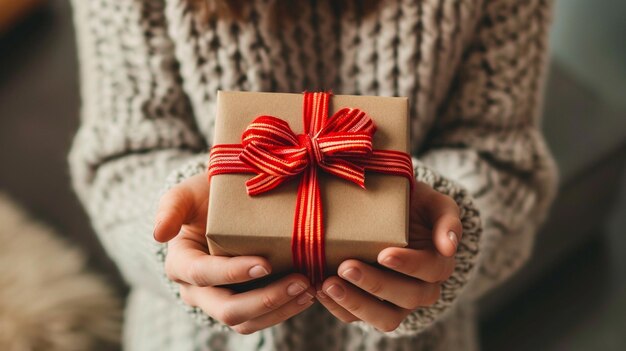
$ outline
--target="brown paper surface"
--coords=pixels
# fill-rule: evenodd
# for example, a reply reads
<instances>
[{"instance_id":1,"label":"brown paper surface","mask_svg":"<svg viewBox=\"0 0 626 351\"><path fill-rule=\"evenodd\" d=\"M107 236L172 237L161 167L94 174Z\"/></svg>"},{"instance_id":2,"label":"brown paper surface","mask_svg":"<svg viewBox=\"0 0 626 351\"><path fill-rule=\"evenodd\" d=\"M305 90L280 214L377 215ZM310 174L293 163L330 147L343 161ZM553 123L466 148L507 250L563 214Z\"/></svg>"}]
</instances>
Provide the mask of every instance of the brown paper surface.
<instances>
[{"instance_id":1,"label":"brown paper surface","mask_svg":"<svg viewBox=\"0 0 626 351\"><path fill-rule=\"evenodd\" d=\"M335 273L338 265L346 259L354 258L374 263L379 252L388 246L407 246L409 193L409 182L403 177L366 172L365 190L352 183L319 171L326 245L326 254L329 273ZM210 253L216 255L236 256L241 255L258 255L266 257L272 265L273 274L292 271L291 240L299 177L263 194L252 197L246 194L245 183L253 174L227 174L212 177L208 209L207 236ZM242 134L248 124L259 115L270 115L286 120L296 134L302 133L302 94L238 92L220 91L217 97L217 109L214 144L240 143ZM330 99L329 116L343 107L356 107L366 112L376 122L377 130L373 141L375 149L390 149L409 152L408 103L407 98L335 95Z\"/></svg>"}]
</instances>

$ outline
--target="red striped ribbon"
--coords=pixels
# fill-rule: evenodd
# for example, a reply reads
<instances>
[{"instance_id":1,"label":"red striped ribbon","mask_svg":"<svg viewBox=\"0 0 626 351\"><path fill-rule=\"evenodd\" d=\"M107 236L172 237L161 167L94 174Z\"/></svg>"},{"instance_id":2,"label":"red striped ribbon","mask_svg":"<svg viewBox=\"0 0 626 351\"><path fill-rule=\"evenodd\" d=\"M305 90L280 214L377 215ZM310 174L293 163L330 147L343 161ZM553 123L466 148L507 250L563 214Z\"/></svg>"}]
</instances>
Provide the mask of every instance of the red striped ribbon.
<instances>
[{"instance_id":1,"label":"red striped ribbon","mask_svg":"<svg viewBox=\"0 0 626 351\"><path fill-rule=\"evenodd\" d=\"M303 111L304 133L296 135L285 121L272 116L259 116L243 131L241 144L219 144L211 148L208 170L208 176L231 173L252 173L257 174L246 182L247 193L252 196L266 192L302 174L299 184L292 237L292 255L295 268L308 276L313 284L323 281L326 267L324 245L323 215L318 177L318 168L365 188L365 170L406 177L412 186L413 172L411 157L407 153L391 150L373 150L372 139L376 129L374 122L363 111L353 108L343 108L328 119L328 104L332 94L325 92L305 93L303 95Z\"/></svg>"}]
</instances>

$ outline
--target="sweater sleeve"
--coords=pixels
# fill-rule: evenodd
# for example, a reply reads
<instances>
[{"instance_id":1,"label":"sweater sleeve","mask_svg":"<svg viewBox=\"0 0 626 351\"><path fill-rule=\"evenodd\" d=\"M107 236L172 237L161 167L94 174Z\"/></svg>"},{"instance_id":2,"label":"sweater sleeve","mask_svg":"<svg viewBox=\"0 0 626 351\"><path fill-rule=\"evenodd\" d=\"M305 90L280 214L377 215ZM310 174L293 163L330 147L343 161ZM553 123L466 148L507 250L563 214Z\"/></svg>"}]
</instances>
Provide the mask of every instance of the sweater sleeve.
<instances>
[{"instance_id":1,"label":"sweater sleeve","mask_svg":"<svg viewBox=\"0 0 626 351\"><path fill-rule=\"evenodd\" d=\"M544 0L521 4L513 1L498 0L486 2L484 16L477 29L475 39L468 48L453 89L431 134L431 141L420 159L426 165L464 187L473 199L481 215L483 227L476 277L467 286L467 297L476 298L509 277L521 267L531 253L535 234L545 218L556 192L558 179L556 166L542 134L540 120L548 57L548 38L552 12L552 0Z\"/></svg>"},{"instance_id":2,"label":"sweater sleeve","mask_svg":"<svg viewBox=\"0 0 626 351\"><path fill-rule=\"evenodd\" d=\"M177 64L173 54L174 46L167 34L162 1L103 0L99 1L74 0L73 5L81 71L82 106L80 127L73 142L69 157L70 168L74 187L103 246L116 263L125 279L131 286L155 293L184 305L179 299L177 285L166 278L164 271L165 244L158 244L153 238L153 223L158 200L169 184L167 180L182 174L188 175L203 171L194 166L203 164L208 146L206 140L198 130L188 100L181 87ZM218 324L213 320L208 320L199 310L186 307L193 316L204 319L209 324Z\"/></svg>"},{"instance_id":3,"label":"sweater sleeve","mask_svg":"<svg viewBox=\"0 0 626 351\"><path fill-rule=\"evenodd\" d=\"M546 71L547 41L551 11L551 1L536 1L520 4L514 1L497 0L486 2L482 18L478 23L475 36L464 54L451 89L430 132L426 146L414 161L416 178L456 200L461 210L464 235L457 252L457 265L451 278L442 284L441 299L432 306L415 310L390 336L414 335L425 329L441 318L460 300L467 301L476 298L514 273L529 258L535 232L543 220L555 194L558 173L540 130L540 118L541 98Z\"/></svg>"}]
</instances>

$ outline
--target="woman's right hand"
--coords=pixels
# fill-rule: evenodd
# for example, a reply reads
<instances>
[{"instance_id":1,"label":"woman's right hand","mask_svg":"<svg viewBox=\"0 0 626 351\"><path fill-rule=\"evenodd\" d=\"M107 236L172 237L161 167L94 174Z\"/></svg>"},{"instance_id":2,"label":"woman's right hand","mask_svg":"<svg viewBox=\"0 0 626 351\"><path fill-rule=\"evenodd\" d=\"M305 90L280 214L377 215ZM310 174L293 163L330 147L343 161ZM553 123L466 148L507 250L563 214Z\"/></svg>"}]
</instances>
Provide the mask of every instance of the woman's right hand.
<instances>
[{"instance_id":1,"label":"woman's right hand","mask_svg":"<svg viewBox=\"0 0 626 351\"><path fill-rule=\"evenodd\" d=\"M269 274L271 270L269 262L265 258L254 256L225 257L209 255L205 234L209 188L206 172L189 178L168 191L160 200L153 237L160 242L169 242L165 266L166 272L170 279L180 284L180 294L183 301L189 305L200 308L210 316L229 326L238 333L249 334L282 322L310 307L314 301L315 291L306 277L300 274L291 274L264 287L240 293L218 286L249 281Z\"/></svg>"}]
</instances>

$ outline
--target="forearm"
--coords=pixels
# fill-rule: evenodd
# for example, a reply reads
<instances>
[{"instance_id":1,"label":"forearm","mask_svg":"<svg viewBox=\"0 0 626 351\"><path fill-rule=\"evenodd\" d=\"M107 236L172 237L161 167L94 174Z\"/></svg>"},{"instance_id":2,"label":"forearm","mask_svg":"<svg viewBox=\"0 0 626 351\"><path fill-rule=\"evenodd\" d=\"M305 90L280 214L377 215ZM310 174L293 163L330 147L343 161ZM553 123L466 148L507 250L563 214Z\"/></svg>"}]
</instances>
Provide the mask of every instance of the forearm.
<instances>
[{"instance_id":1,"label":"forearm","mask_svg":"<svg viewBox=\"0 0 626 351\"><path fill-rule=\"evenodd\" d=\"M85 208L97 235L129 284L136 287L141 287L168 297L172 296L164 282L163 264L159 254L165 247L153 240L152 233L156 208L159 198L167 186L167 179L185 164L195 159L204 159L206 155L170 149L168 150L158 150L143 154L128 155L101 165L89 185L89 196L83 201Z\"/></svg>"},{"instance_id":2,"label":"forearm","mask_svg":"<svg viewBox=\"0 0 626 351\"><path fill-rule=\"evenodd\" d=\"M541 132L541 116L542 94L546 76L548 51L548 37L551 18L552 0L529 3L495 0L485 3L483 20L476 31L475 39L469 47L459 69L456 85L452 88L448 102L441 109L440 115L430 134L429 144L420 158L423 163L465 187L480 211L484 231L480 246L479 272L468 290L468 296L475 297L512 274L526 261L531 252L535 231L546 215L556 190L557 170Z\"/></svg>"},{"instance_id":3,"label":"forearm","mask_svg":"<svg viewBox=\"0 0 626 351\"><path fill-rule=\"evenodd\" d=\"M81 75L81 125L73 143L69 158L73 185L109 255L115 260L129 284L180 302L174 283L166 279L163 266L165 246L156 243L152 237L157 201L168 185L167 178L189 168L183 165L205 159L208 146L196 123L189 101L181 86L177 63L174 56L175 45L167 33L163 2L158 0L133 1L124 0L83 1L73 0Z\"/></svg>"},{"instance_id":4,"label":"forearm","mask_svg":"<svg viewBox=\"0 0 626 351\"><path fill-rule=\"evenodd\" d=\"M421 159L425 165L440 172L464 187L472 198L481 215L483 231L480 247L481 256L478 265L478 271L467 290L467 298L476 298L513 274L526 262L531 253L535 235L538 227L543 221L555 194L556 184L556 170L553 162L546 152L542 152L532 173L520 173L500 168L481 156L474 150L449 148L436 150L427 153Z\"/></svg>"},{"instance_id":5,"label":"forearm","mask_svg":"<svg viewBox=\"0 0 626 351\"><path fill-rule=\"evenodd\" d=\"M187 178L205 172L207 156L204 152L198 153L182 152L178 150L162 150L147 154L131 155L108 163L102 166L90 187L92 196L86 207L96 232L109 254L117 264L126 281L133 287L161 296L184 309L197 323L226 331L225 325L208 316L201 309L188 306L181 301L179 290L179 285L168 278L165 269L165 260L167 253L167 244L157 243L153 237L154 221L158 200L165 191Z\"/></svg>"},{"instance_id":6,"label":"forearm","mask_svg":"<svg viewBox=\"0 0 626 351\"><path fill-rule=\"evenodd\" d=\"M428 132L429 138L417 158L423 169L416 169L417 178L456 200L463 214L463 208L473 208L474 219L463 218L464 236L457 254L457 268L451 278L443 283L440 301L433 306L416 310L394 334L407 335L419 333L439 319L456 303L474 298L515 272L529 256L535 231L547 212L556 188L556 169L540 131L540 117L541 95L546 73L547 41L552 1L525 3L503 0L494 0L484 3L482 18L457 70L454 81L432 127ZM479 228L475 232L482 233L479 238L466 228L466 223L476 223ZM474 238L469 246L467 234Z\"/></svg>"},{"instance_id":7,"label":"forearm","mask_svg":"<svg viewBox=\"0 0 626 351\"><path fill-rule=\"evenodd\" d=\"M455 269L450 278L441 284L441 297L434 305L418 309L409 315L394 332L385 334L393 337L417 334L445 317L457 303L467 303L515 272L527 259L531 251L533 237L537 227L542 222L554 194L555 172L547 153L543 153L531 174L525 174L496 167L474 150L454 148L440 148L427 152L418 159L414 158L414 169L417 180L454 199L458 206L463 227L463 237L457 248ZM359 326L373 333L373 328L361 322Z\"/></svg>"}]
</instances>

